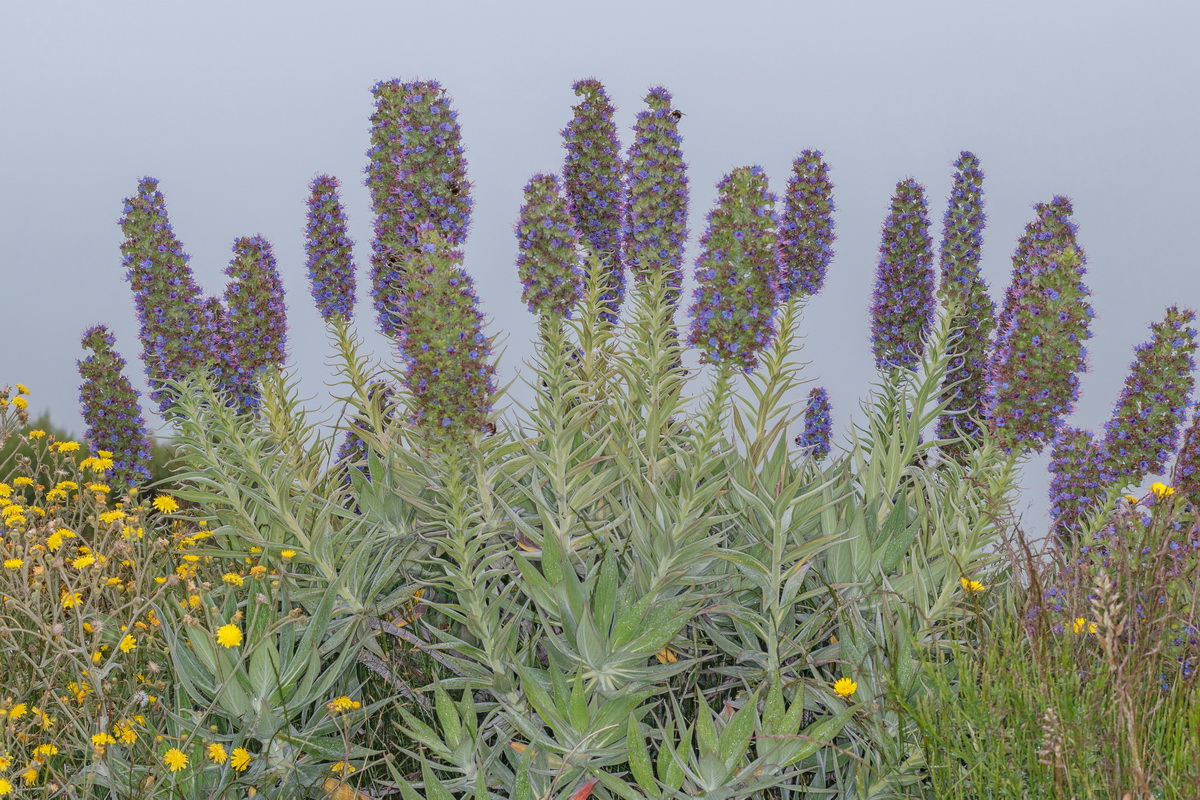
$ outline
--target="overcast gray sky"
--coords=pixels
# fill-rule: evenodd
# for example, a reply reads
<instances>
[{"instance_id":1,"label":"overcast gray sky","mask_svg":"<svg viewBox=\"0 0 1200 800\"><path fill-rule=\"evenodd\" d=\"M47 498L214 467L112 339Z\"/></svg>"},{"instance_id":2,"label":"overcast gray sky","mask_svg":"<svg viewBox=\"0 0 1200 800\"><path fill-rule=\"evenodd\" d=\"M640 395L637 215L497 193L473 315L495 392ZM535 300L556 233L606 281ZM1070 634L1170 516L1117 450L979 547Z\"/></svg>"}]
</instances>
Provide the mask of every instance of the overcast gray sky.
<instances>
[{"instance_id":1,"label":"overcast gray sky","mask_svg":"<svg viewBox=\"0 0 1200 800\"><path fill-rule=\"evenodd\" d=\"M1073 197L1096 310L1091 367L1074 423L1098 429L1110 413L1135 346L1168 304L1200 304L1195 231L1200 208L1200 50L1195 44L1200 8L1195 2L887 2L353 2L77 2L0 0L0 271L3 288L1 384L22 381L33 389L31 412L48 409L56 422L82 433L75 366L82 329L100 321L113 328L137 385L143 386L133 303L119 260L121 202L144 174L156 177L198 279L211 294L219 292L234 238L259 232L273 242L288 293L291 353L308 393L325 399L326 338L307 291L303 250L306 186L320 172L340 177L361 268L368 260L371 219L363 177L374 82L386 78L440 79L458 106L477 204L466 256L493 328L508 335L501 380L511 377L531 350L532 320L520 302L512 228L529 175L562 169L560 130L569 118L574 80L594 75L607 85L626 137L647 88L661 83L677 98L691 185L693 246L722 175L735 166L760 163L781 192L793 157L805 147L824 150L835 186L837 250L825 288L806 311L808 376L829 388L840 428L874 379L867 313L882 223L895 182L911 175L927 186L937 239L955 157L967 148L983 162L988 217L983 264L995 298L1008 282L1012 249L1035 204L1059 193ZM380 356L388 346L370 327L364 270L360 272L361 329ZM1044 495L1042 473L1031 469L1025 482Z\"/></svg>"}]
</instances>

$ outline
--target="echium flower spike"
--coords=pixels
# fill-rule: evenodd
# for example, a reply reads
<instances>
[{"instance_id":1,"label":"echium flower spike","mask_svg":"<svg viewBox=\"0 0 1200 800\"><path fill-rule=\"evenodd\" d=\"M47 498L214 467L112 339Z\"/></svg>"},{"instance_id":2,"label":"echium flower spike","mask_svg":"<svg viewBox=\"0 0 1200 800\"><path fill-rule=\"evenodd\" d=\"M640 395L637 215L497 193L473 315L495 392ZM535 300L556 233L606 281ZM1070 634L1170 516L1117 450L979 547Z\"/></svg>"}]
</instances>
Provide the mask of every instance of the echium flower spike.
<instances>
[{"instance_id":1,"label":"echium flower spike","mask_svg":"<svg viewBox=\"0 0 1200 800\"><path fill-rule=\"evenodd\" d=\"M819 150L804 150L794 161L785 196L780 226L780 245L783 275L781 283L781 300L785 301L795 296L802 297L817 294L823 286L828 266L834 254L832 245L835 240L833 186L828 176L828 166Z\"/></svg>"},{"instance_id":2,"label":"echium flower spike","mask_svg":"<svg viewBox=\"0 0 1200 800\"><path fill-rule=\"evenodd\" d=\"M261 236L239 238L233 245L234 258L224 272L230 279L225 292L227 334L229 339L227 368L231 387L244 411L257 407L258 396L257 381L260 374L270 366L282 367L286 359L286 311L283 288L270 243Z\"/></svg>"},{"instance_id":3,"label":"echium flower spike","mask_svg":"<svg viewBox=\"0 0 1200 800\"><path fill-rule=\"evenodd\" d=\"M809 391L808 402L804 414L804 430L794 441L817 462L823 459L829 454L832 429L831 405L827 391L822 386Z\"/></svg>"},{"instance_id":4,"label":"echium flower spike","mask_svg":"<svg viewBox=\"0 0 1200 800\"><path fill-rule=\"evenodd\" d=\"M717 184L718 198L715 207L708 215L708 227L701 240L695 271L697 283L689 313L692 320L689 343L699 348L702 362L716 364L728 361L748 372L756 366L758 354L770 344L774 335L774 317L777 309L780 271L778 262L776 196L769 191L767 177L760 166L736 168Z\"/></svg>"},{"instance_id":5,"label":"echium flower spike","mask_svg":"<svg viewBox=\"0 0 1200 800\"><path fill-rule=\"evenodd\" d=\"M1200 508L1200 414L1197 414L1183 436L1183 440L1172 469L1171 482L1177 493L1194 507Z\"/></svg>"},{"instance_id":6,"label":"echium flower spike","mask_svg":"<svg viewBox=\"0 0 1200 800\"><path fill-rule=\"evenodd\" d=\"M1088 515L1094 513L1105 497L1106 483L1103 473L1103 448L1089 431L1073 428L1063 428L1057 434L1052 443L1050 471L1052 476L1050 487L1051 517L1054 531L1062 537L1078 533L1081 524Z\"/></svg>"},{"instance_id":7,"label":"echium flower spike","mask_svg":"<svg viewBox=\"0 0 1200 800\"><path fill-rule=\"evenodd\" d=\"M594 79L576 81L572 88L581 101L572 107L573 117L562 132L566 154L563 171L563 177L569 208L587 253L606 268L606 292L602 298L609 311L603 315L613 323L624 297L624 272L620 250L620 234L626 198L619 141L614 119L615 109L601 83Z\"/></svg>"},{"instance_id":8,"label":"echium flower spike","mask_svg":"<svg viewBox=\"0 0 1200 800\"><path fill-rule=\"evenodd\" d=\"M494 366L491 361L491 341L483 332L483 319L471 277L462 269L462 252L451 249L433 225L426 225L419 234L418 250L407 279L409 303L397 342L405 363L405 382L414 399L414 425L433 441L460 442L468 438L471 432L484 430L495 390Z\"/></svg>"},{"instance_id":9,"label":"echium flower spike","mask_svg":"<svg viewBox=\"0 0 1200 800\"><path fill-rule=\"evenodd\" d=\"M530 311L540 315L567 318L580 299L582 290L582 275L578 253L579 238L556 175L539 174L532 177L524 190L525 199L516 228L519 249L516 264L524 290L522 296Z\"/></svg>"},{"instance_id":10,"label":"echium flower spike","mask_svg":"<svg viewBox=\"0 0 1200 800\"><path fill-rule=\"evenodd\" d=\"M871 311L873 349L877 368L884 370L900 368L915 370L924 352L924 340L932 328L934 313L934 280L931 237L924 187L911 178L897 183L889 213L884 222Z\"/></svg>"},{"instance_id":11,"label":"echium flower spike","mask_svg":"<svg viewBox=\"0 0 1200 800\"><path fill-rule=\"evenodd\" d=\"M339 194L339 182L335 177L320 175L310 183L306 235L307 272L312 295L321 316L328 323L336 314L348 321L352 318L356 285L352 248L354 243L348 236L346 215Z\"/></svg>"},{"instance_id":12,"label":"echium flower spike","mask_svg":"<svg viewBox=\"0 0 1200 800\"><path fill-rule=\"evenodd\" d=\"M402 323L407 263L417 256L417 229L429 224L451 246L461 246L467 235L472 209L471 191L457 113L441 85L435 81L404 82L393 80L379 83L372 90L375 100L366 180L375 216L371 275L373 299L382 332L393 337Z\"/></svg>"},{"instance_id":13,"label":"echium flower spike","mask_svg":"<svg viewBox=\"0 0 1200 800\"><path fill-rule=\"evenodd\" d=\"M1032 257L1023 268L1027 272L1013 298L1012 313L1006 327L999 329L988 373L987 425L1006 452L1025 447L1039 452L1053 437L1065 417L1071 413L1079 396L1079 373L1086 371L1086 341L1090 336L1089 323L1094 314L1087 299L1091 291L1082 283L1086 271L1081 252L1073 247Z\"/></svg>"},{"instance_id":14,"label":"echium flower spike","mask_svg":"<svg viewBox=\"0 0 1200 800\"><path fill-rule=\"evenodd\" d=\"M1072 221L1073 205L1069 198L1062 196L1054 196L1050 203L1039 203L1034 206L1036 218L1026 226L1012 257L1013 269L1012 279L1006 290L1003 305L997 320L996 330L998 337L1010 328L1015 307L1030 279L1030 271L1033 263L1044 263L1046 256L1073 248L1078 252L1082 264L1086 264L1086 255L1077 242L1077 225Z\"/></svg>"},{"instance_id":15,"label":"echium flower spike","mask_svg":"<svg viewBox=\"0 0 1200 800\"><path fill-rule=\"evenodd\" d=\"M679 111L673 107L672 96L663 87L654 87L645 98L647 108L638 114L634 126L634 139L627 152L627 184L629 192L622 247L627 265L637 280L641 280L653 273L663 273L672 303L677 302L682 282L684 251L688 235L688 192L687 165L683 159L682 138L678 131Z\"/></svg>"},{"instance_id":16,"label":"echium flower spike","mask_svg":"<svg viewBox=\"0 0 1200 800\"><path fill-rule=\"evenodd\" d=\"M202 293L189 267L189 257L174 234L157 180L146 177L139 182L137 193L125 200L120 225L125 238L121 246L123 264L134 295L144 365L150 388L150 397L164 414L171 406L169 397L163 389L163 381L180 379L212 362L216 336L201 309Z\"/></svg>"},{"instance_id":17,"label":"echium flower spike","mask_svg":"<svg viewBox=\"0 0 1200 800\"><path fill-rule=\"evenodd\" d=\"M82 414L87 427L86 438L93 452L107 451L112 453L113 467L108 471L109 480L122 487L138 486L150 482L151 444L146 422L142 415L137 392L124 372L126 362L114 348L115 338L105 325L98 325L85 330L81 344L92 353L77 363L82 383L80 387L80 399Z\"/></svg>"},{"instance_id":18,"label":"echium flower spike","mask_svg":"<svg viewBox=\"0 0 1200 800\"><path fill-rule=\"evenodd\" d=\"M1171 306L1162 321L1150 325L1151 338L1135 348L1135 357L1111 418L1105 425L1104 446L1105 453L1104 468L1111 481L1134 486L1148 475L1161 473L1177 448L1183 417L1189 405L1193 388L1197 331L1191 325L1195 319L1195 311Z\"/></svg>"},{"instance_id":19,"label":"echium flower spike","mask_svg":"<svg viewBox=\"0 0 1200 800\"><path fill-rule=\"evenodd\" d=\"M983 201L983 175L976 156L964 150L954 164L956 170L945 216L940 252L940 293L944 304L956 304L959 311L951 323L954 330L948 343L953 354L943 384L942 401L950 401L946 411L939 419L936 432L940 439L956 439L961 434L964 438L947 448L952 451L965 449L969 441L978 440L987 386L987 348L995 323L995 309L980 271L981 248L986 219Z\"/></svg>"}]
</instances>

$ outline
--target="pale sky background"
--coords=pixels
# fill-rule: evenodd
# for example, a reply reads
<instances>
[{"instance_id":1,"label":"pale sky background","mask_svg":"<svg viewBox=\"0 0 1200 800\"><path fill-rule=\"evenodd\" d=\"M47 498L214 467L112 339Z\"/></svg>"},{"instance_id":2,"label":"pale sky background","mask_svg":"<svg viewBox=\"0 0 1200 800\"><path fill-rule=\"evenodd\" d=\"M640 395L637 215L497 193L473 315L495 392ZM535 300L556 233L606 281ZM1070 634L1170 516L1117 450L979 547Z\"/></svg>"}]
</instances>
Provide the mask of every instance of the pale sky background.
<instances>
[{"instance_id":1,"label":"pale sky background","mask_svg":"<svg viewBox=\"0 0 1200 800\"><path fill-rule=\"evenodd\" d=\"M867 313L882 223L895 183L911 175L927 186L936 242L958 152L971 149L983 162L988 217L983 266L995 299L1004 292L1016 239L1032 216L1031 205L1061 193L1073 198L1097 313L1082 401L1072 422L1098 430L1109 415L1136 345L1168 304L1200 304L1196 230L1200 207L1200 47L1200 5L1193 2L885 2L338 2L80 2L0 0L0 270L2 285L0 382L30 385L32 413L49 410L55 422L82 434L76 366L83 328L102 321L112 327L136 385L144 389L133 301L120 264L117 218L141 175L156 177L198 280L210 294L220 293L233 239L260 232L273 242L288 293L290 353L315 404L327 402L327 339L306 287L303 246L307 183L320 172L340 178L360 270L360 330L381 357L389 347L374 330L366 293L371 217L363 178L374 82L381 79L440 79L460 111L476 205L466 256L493 330L507 333L501 380L509 380L532 351L533 321L521 302L512 229L529 175L562 169L561 129L570 117L573 81L592 76L604 82L617 107L624 143L648 87L661 84L676 95L692 190L692 257L720 177L734 166L762 164L781 193L793 158L804 147L824 150L835 186L837 243L825 290L810 302L805 321L808 376L829 389L839 432L874 378ZM1032 521L1044 513L1044 459L1026 470Z\"/></svg>"}]
</instances>

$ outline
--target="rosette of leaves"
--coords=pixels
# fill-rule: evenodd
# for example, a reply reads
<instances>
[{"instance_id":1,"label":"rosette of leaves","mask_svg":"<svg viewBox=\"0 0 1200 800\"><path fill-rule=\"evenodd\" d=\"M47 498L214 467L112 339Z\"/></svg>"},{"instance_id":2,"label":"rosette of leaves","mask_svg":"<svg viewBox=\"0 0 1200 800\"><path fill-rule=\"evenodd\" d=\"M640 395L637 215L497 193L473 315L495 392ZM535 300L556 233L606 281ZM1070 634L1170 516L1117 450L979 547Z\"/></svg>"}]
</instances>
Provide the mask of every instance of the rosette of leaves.
<instances>
[{"instance_id":1,"label":"rosette of leaves","mask_svg":"<svg viewBox=\"0 0 1200 800\"><path fill-rule=\"evenodd\" d=\"M924 187L911 178L898 183L884 225L871 310L873 349L877 368L881 370L914 369L922 356L925 338L932 328L934 313L934 279L932 259L932 243Z\"/></svg>"},{"instance_id":2,"label":"rosette of leaves","mask_svg":"<svg viewBox=\"0 0 1200 800\"><path fill-rule=\"evenodd\" d=\"M793 162L792 173L787 184L780 224L780 245L783 274L781 285L781 300L818 294L823 285L828 265L834 254L832 246L836 237L833 216L836 207L832 196L833 186L828 176L829 170L820 150L804 150Z\"/></svg>"},{"instance_id":3,"label":"rosette of leaves","mask_svg":"<svg viewBox=\"0 0 1200 800\"><path fill-rule=\"evenodd\" d=\"M79 389L82 414L87 427L86 438L93 451L105 450L112 453L113 467L108 473L111 482L124 487L137 486L150 481L151 441L145 420L141 412L138 393L124 373L126 362L114 348L115 338L105 325L98 325L85 330L81 344L92 353L76 364L83 382Z\"/></svg>"},{"instance_id":4,"label":"rosette of leaves","mask_svg":"<svg viewBox=\"0 0 1200 800\"><path fill-rule=\"evenodd\" d=\"M529 310L542 316L568 318L581 297L583 276L578 257L579 238L556 176L539 174L532 177L524 189L525 199L516 228L519 250L517 260L518 275L524 287L522 298Z\"/></svg>"}]
</instances>

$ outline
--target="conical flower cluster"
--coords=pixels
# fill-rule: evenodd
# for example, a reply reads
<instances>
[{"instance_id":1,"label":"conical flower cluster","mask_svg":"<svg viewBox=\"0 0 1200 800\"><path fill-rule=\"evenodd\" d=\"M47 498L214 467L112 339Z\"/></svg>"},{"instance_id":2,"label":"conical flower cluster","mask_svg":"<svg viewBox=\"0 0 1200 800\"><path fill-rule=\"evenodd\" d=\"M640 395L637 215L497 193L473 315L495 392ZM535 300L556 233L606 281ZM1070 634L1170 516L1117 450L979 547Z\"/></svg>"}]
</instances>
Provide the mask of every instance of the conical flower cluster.
<instances>
[{"instance_id":1,"label":"conical flower cluster","mask_svg":"<svg viewBox=\"0 0 1200 800\"><path fill-rule=\"evenodd\" d=\"M1052 445L1050 470L1052 477L1050 488L1051 516L1054 531L1063 536L1078 532L1081 524L1087 515L1095 512L1105 496L1106 486L1103 471L1103 448L1089 431L1075 428L1064 428L1056 436Z\"/></svg>"},{"instance_id":2,"label":"conical flower cluster","mask_svg":"<svg viewBox=\"0 0 1200 800\"><path fill-rule=\"evenodd\" d=\"M620 236L625 200L620 146L614 119L615 109L601 83L594 79L576 81L572 88L581 101L572 107L573 117L562 133L566 153L563 176L570 211L587 253L607 270L606 289L602 299L609 310L604 316L613 323L624 297L624 269L621 261Z\"/></svg>"},{"instance_id":3,"label":"conical flower cluster","mask_svg":"<svg viewBox=\"0 0 1200 800\"><path fill-rule=\"evenodd\" d=\"M1086 341L1090 336L1089 323L1094 314L1087 300L1090 291L1081 280L1086 272L1081 252L1072 246L1064 250L1031 255L1029 260L1014 268L1014 283L1019 289L1010 292L1011 311L1006 323L998 331L993 358L989 365L987 423L1001 446L1008 450L1024 448L1040 451L1054 436L1063 419L1072 412L1079 393L1079 373L1086 371Z\"/></svg>"},{"instance_id":4,"label":"conical flower cluster","mask_svg":"<svg viewBox=\"0 0 1200 800\"><path fill-rule=\"evenodd\" d=\"M414 398L415 425L431 438L453 441L465 439L470 432L484 430L495 392L494 367L491 361L491 342L483 332L483 318L471 278L461 267L462 253L450 248L433 225L426 225L419 234L417 255L412 260L406 288L409 298L404 327L399 331L398 342L406 364L405 381Z\"/></svg>"},{"instance_id":5,"label":"conical flower cluster","mask_svg":"<svg viewBox=\"0 0 1200 800\"><path fill-rule=\"evenodd\" d=\"M877 368L883 370L902 368L915 370L924 352L924 340L932 328L934 313L934 278L932 256L932 242L924 188L912 178L898 183L892 199L890 211L884 222L871 311L873 349Z\"/></svg>"},{"instance_id":6,"label":"conical flower cluster","mask_svg":"<svg viewBox=\"0 0 1200 800\"><path fill-rule=\"evenodd\" d=\"M92 450L111 452L113 465L107 476L113 483L127 488L150 482L151 444L146 422L141 412L138 393L124 373L126 362L114 348L115 338L106 326L98 325L85 330L81 345L92 353L76 364L83 384L79 387L82 416L87 427L86 438Z\"/></svg>"},{"instance_id":7,"label":"conical flower cluster","mask_svg":"<svg viewBox=\"0 0 1200 800\"><path fill-rule=\"evenodd\" d=\"M314 301L321 316L327 323L337 314L348 321L352 318L355 299L356 280L352 249L354 242L348 237L346 216L339 194L339 182L335 177L322 175L314 179L310 185L306 234L307 272Z\"/></svg>"},{"instance_id":8,"label":"conical flower cluster","mask_svg":"<svg viewBox=\"0 0 1200 800\"><path fill-rule=\"evenodd\" d=\"M949 401L946 412L938 419L937 434L940 439L955 439L961 434L968 442L981 436L980 420L983 414L987 388L987 355L989 339L995 326L995 308L980 272L982 240L986 219L983 206L983 174L973 153L963 151L954 165L956 170L944 222L940 253L940 292L944 305L955 304L961 311L952 319L953 332L948 344L953 354L943 384L942 402ZM968 443L961 440L947 446L950 451L961 450Z\"/></svg>"},{"instance_id":9,"label":"conical flower cluster","mask_svg":"<svg viewBox=\"0 0 1200 800\"><path fill-rule=\"evenodd\" d=\"M828 266L834 254L832 246L835 239L833 216L835 206L832 195L833 186L828 176L828 167L820 150L805 150L794 160L792 174L788 181L780 227L780 245L783 275L781 290L781 302L795 296L802 297L816 294L822 288Z\"/></svg>"},{"instance_id":10,"label":"conical flower cluster","mask_svg":"<svg viewBox=\"0 0 1200 800\"><path fill-rule=\"evenodd\" d=\"M1194 382L1196 331L1191 325L1195 319L1195 312L1173 306L1167 309L1164 319L1151 325L1151 339L1135 347L1135 357L1111 418L1105 425L1104 446L1104 469L1110 480L1126 485L1138 484L1147 475L1161 473L1178 445L1180 429L1189 404Z\"/></svg>"},{"instance_id":11,"label":"conical flower cluster","mask_svg":"<svg viewBox=\"0 0 1200 800\"><path fill-rule=\"evenodd\" d=\"M1086 256L1077 241L1077 225L1072 221L1073 206L1069 198L1062 196L1054 196L1050 203L1039 203L1034 206L1036 218L1026 226L1012 257L1013 269L1012 279L1006 290L1002 309L997 320L997 335L1001 334L1011 327L1013 315L1018 298L1022 296L1030 279L1033 265L1043 263L1048 256L1072 248L1078 251L1081 262L1086 264Z\"/></svg>"},{"instance_id":12,"label":"conical flower cluster","mask_svg":"<svg viewBox=\"0 0 1200 800\"><path fill-rule=\"evenodd\" d=\"M1200 508L1200 415L1196 415L1190 427L1186 430L1172 471L1171 482L1177 493L1194 507Z\"/></svg>"},{"instance_id":13,"label":"conical flower cluster","mask_svg":"<svg viewBox=\"0 0 1200 800\"><path fill-rule=\"evenodd\" d=\"M388 336L394 336L402 323L407 263L418 256L417 230L427 224L449 245L456 248L465 241L472 210L471 190L456 111L444 89L435 81L402 82L394 80L379 83L372 89L376 106L371 118L372 125L366 183L370 191L375 217L372 264L373 299L381 329Z\"/></svg>"},{"instance_id":14,"label":"conical flower cluster","mask_svg":"<svg viewBox=\"0 0 1200 800\"><path fill-rule=\"evenodd\" d=\"M162 387L164 381L181 379L214 360L213 342L218 339L214 321L203 305L201 288L196 284L189 265L189 257L173 232L162 195L154 178L143 178L139 183L137 193L126 199L120 225L125 238L121 247L123 264L133 292L140 329L143 361L151 390L150 395L161 411L165 413L171 404Z\"/></svg>"},{"instance_id":15,"label":"conical flower cluster","mask_svg":"<svg viewBox=\"0 0 1200 800\"><path fill-rule=\"evenodd\" d=\"M230 279L225 292L226 315L223 322L227 344L225 368L228 374L229 389L233 391L243 409L255 408L258 399L257 378L270 366L282 367L286 359L286 311L283 288L270 244L261 236L239 238L233 245L234 258L224 272Z\"/></svg>"},{"instance_id":16,"label":"conical flower cluster","mask_svg":"<svg viewBox=\"0 0 1200 800\"><path fill-rule=\"evenodd\" d=\"M692 319L689 343L701 350L701 360L706 363L730 362L748 372L757 365L758 354L770 343L774 335L774 318L778 301L780 269L778 263L776 196L769 191L767 178L760 166L736 168L717 184L718 197L715 208L708 214L708 227L701 240L701 252L696 262L695 276L698 284L689 313Z\"/></svg>"},{"instance_id":17,"label":"conical flower cluster","mask_svg":"<svg viewBox=\"0 0 1200 800\"><path fill-rule=\"evenodd\" d=\"M688 182L682 150L682 138L678 131L679 111L673 107L672 96L663 87L654 87L645 98L647 108L638 114L634 127L634 138L627 155L629 200L623 248L628 269L640 280L653 273L663 273L672 303L677 301L682 283L684 251L688 234Z\"/></svg>"},{"instance_id":18,"label":"conical flower cluster","mask_svg":"<svg viewBox=\"0 0 1200 800\"><path fill-rule=\"evenodd\" d=\"M829 454L832 429L831 405L827 391L821 386L810 391L804 415L804 429L802 434L796 438L795 443L814 459L820 461Z\"/></svg>"},{"instance_id":19,"label":"conical flower cluster","mask_svg":"<svg viewBox=\"0 0 1200 800\"><path fill-rule=\"evenodd\" d=\"M518 273L524 288L522 298L531 312L544 316L567 318L581 297L583 276L578 257L579 237L557 178L553 175L537 174L531 179L524 189L525 199L516 228L519 249L517 260Z\"/></svg>"}]
</instances>

